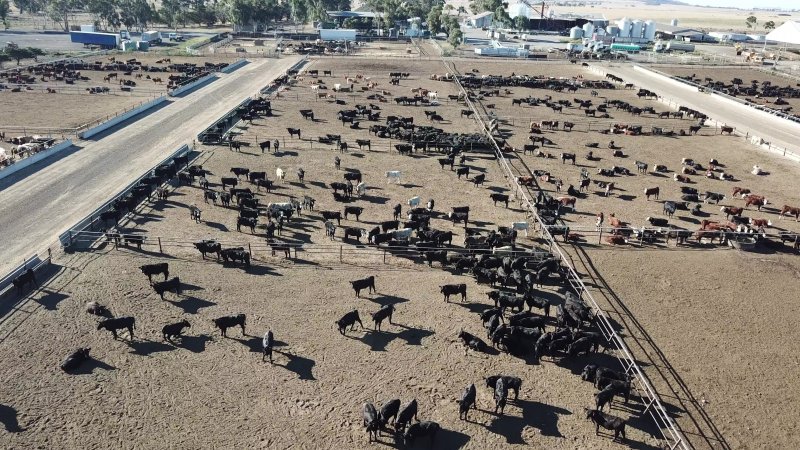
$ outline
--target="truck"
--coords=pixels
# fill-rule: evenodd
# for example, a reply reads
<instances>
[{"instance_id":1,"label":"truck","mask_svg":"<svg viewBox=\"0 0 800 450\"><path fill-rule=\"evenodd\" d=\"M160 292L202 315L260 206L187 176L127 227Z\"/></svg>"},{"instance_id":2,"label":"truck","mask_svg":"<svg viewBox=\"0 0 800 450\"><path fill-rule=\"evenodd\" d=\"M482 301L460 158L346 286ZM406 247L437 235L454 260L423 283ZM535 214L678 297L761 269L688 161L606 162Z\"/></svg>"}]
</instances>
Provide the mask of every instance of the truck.
<instances>
[{"instance_id":1,"label":"truck","mask_svg":"<svg viewBox=\"0 0 800 450\"><path fill-rule=\"evenodd\" d=\"M151 45L161 44L162 38L160 31L147 31L142 33L140 41L147 42Z\"/></svg>"},{"instance_id":2,"label":"truck","mask_svg":"<svg viewBox=\"0 0 800 450\"><path fill-rule=\"evenodd\" d=\"M109 49L114 49L119 47L120 41L120 36L115 33L83 32L79 31L71 31L70 36L71 42L84 44L86 46L94 45Z\"/></svg>"},{"instance_id":3,"label":"truck","mask_svg":"<svg viewBox=\"0 0 800 450\"><path fill-rule=\"evenodd\" d=\"M170 41L179 42L184 40L183 36L178 34L179 33L171 32L169 33L168 34L168 38Z\"/></svg>"},{"instance_id":4,"label":"truck","mask_svg":"<svg viewBox=\"0 0 800 450\"><path fill-rule=\"evenodd\" d=\"M583 44L579 43L568 43L566 47L567 52L574 53L579 53L584 51L585 50L585 46Z\"/></svg>"},{"instance_id":5,"label":"truck","mask_svg":"<svg viewBox=\"0 0 800 450\"><path fill-rule=\"evenodd\" d=\"M611 52L612 51L637 52L641 50L640 46L633 44L616 43L612 43L610 47Z\"/></svg>"},{"instance_id":6,"label":"truck","mask_svg":"<svg viewBox=\"0 0 800 450\"><path fill-rule=\"evenodd\" d=\"M672 51L689 52L693 52L695 48L694 44L678 41L667 41L669 42L657 41L653 48L655 52L668 52Z\"/></svg>"}]
</instances>

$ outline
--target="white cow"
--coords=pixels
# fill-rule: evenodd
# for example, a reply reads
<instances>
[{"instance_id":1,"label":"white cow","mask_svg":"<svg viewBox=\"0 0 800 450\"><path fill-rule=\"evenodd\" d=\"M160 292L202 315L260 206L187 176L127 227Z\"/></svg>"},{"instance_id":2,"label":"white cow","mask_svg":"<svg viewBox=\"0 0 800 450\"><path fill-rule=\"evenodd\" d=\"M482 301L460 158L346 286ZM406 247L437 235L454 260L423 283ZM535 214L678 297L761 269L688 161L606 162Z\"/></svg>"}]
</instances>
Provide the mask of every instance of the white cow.
<instances>
[{"instance_id":1,"label":"white cow","mask_svg":"<svg viewBox=\"0 0 800 450\"><path fill-rule=\"evenodd\" d=\"M421 198L418 196L415 196L408 200L407 203L411 208L417 208L421 201Z\"/></svg>"},{"instance_id":2,"label":"white cow","mask_svg":"<svg viewBox=\"0 0 800 450\"><path fill-rule=\"evenodd\" d=\"M387 183L391 183L393 181L397 184L401 183L400 182L401 176L401 172L399 171L387 171L386 173Z\"/></svg>"},{"instance_id":3,"label":"white cow","mask_svg":"<svg viewBox=\"0 0 800 450\"><path fill-rule=\"evenodd\" d=\"M311 85L310 87L312 91L318 91L320 89L320 85Z\"/></svg>"},{"instance_id":4,"label":"white cow","mask_svg":"<svg viewBox=\"0 0 800 450\"><path fill-rule=\"evenodd\" d=\"M438 95L437 91L433 91L428 93L428 99L431 100L436 100L438 99Z\"/></svg>"},{"instance_id":5,"label":"white cow","mask_svg":"<svg viewBox=\"0 0 800 450\"><path fill-rule=\"evenodd\" d=\"M281 180L284 180L286 175L286 171L285 170L281 168L277 168L276 171L276 177Z\"/></svg>"},{"instance_id":6,"label":"white cow","mask_svg":"<svg viewBox=\"0 0 800 450\"><path fill-rule=\"evenodd\" d=\"M528 234L529 225L527 221L523 222L512 222L512 228L513 230L524 231L527 238Z\"/></svg>"},{"instance_id":7,"label":"white cow","mask_svg":"<svg viewBox=\"0 0 800 450\"><path fill-rule=\"evenodd\" d=\"M366 193L367 187L364 181L357 183L356 190L356 192L359 197L364 196Z\"/></svg>"},{"instance_id":8,"label":"white cow","mask_svg":"<svg viewBox=\"0 0 800 450\"><path fill-rule=\"evenodd\" d=\"M413 230L412 228L405 228L398 230L392 231L392 238L396 240L406 240L410 238L412 234Z\"/></svg>"},{"instance_id":9,"label":"white cow","mask_svg":"<svg viewBox=\"0 0 800 450\"><path fill-rule=\"evenodd\" d=\"M763 173L761 168L757 165L754 165L752 171L750 172L754 175L760 175Z\"/></svg>"}]
</instances>

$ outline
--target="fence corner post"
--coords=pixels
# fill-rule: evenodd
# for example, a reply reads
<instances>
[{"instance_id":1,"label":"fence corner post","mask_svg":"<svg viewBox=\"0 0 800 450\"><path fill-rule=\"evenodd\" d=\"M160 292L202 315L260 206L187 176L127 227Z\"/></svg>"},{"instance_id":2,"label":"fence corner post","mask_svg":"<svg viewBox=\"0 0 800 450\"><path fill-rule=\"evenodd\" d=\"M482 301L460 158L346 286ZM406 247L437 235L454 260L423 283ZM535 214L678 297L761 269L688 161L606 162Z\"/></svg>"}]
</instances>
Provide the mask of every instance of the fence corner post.
<instances>
[{"instance_id":1,"label":"fence corner post","mask_svg":"<svg viewBox=\"0 0 800 450\"><path fill-rule=\"evenodd\" d=\"M163 250L161 241L161 237L158 237L159 253L163 254Z\"/></svg>"}]
</instances>

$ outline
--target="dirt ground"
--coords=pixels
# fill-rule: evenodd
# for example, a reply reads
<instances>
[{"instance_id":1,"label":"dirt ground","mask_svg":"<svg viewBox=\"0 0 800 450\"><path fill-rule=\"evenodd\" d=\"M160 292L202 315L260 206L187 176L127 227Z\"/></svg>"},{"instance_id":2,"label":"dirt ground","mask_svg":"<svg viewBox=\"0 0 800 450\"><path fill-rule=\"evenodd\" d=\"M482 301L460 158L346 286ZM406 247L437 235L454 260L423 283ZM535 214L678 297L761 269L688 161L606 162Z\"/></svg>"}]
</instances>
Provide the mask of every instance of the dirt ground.
<instances>
[{"instance_id":1,"label":"dirt ground","mask_svg":"<svg viewBox=\"0 0 800 450\"><path fill-rule=\"evenodd\" d=\"M295 260L264 252L264 233L235 232L235 210L203 203L201 189L182 186L166 202L156 202L124 229L161 237L166 255L159 256L153 239L141 251L103 247L96 251L58 257L62 272L0 324L0 358L15 362L2 372L5 388L0 395L4 421L22 429L6 436L13 447L65 445L96 447L133 442L145 447L195 448L199 446L281 448L371 448L361 425L361 403L418 399L420 419L439 421L444 430L436 437L436 448L508 448L521 444L552 448L620 448L606 436L595 436L582 408L592 406L594 388L577 376L586 363L618 364L610 354L535 363L492 351L488 354L465 353L455 337L461 328L483 337L477 312L487 309L486 286L479 286L470 278L390 255L384 263L379 253L325 237L318 211L288 223L279 239L307 244ZM471 206L470 227L487 229L525 219L521 211L491 204L488 193L506 190L497 163L486 155L472 155L467 162L475 172L487 173L487 185L477 188L440 167L432 155L408 157L382 151L352 151L341 155L343 168L359 168L369 187L366 198L351 203L366 208L360 222L344 220L342 226L372 227L377 221L391 219L391 207L415 195L435 199L438 212L460 204ZM201 158L214 187L232 166L274 172L277 165L290 171L273 194L258 194L263 202L283 201L307 194L317 199L316 210L341 210L325 186L342 178L331 162L336 152L323 149L283 149L281 155L213 148ZM189 242L208 237L253 246L256 260L249 269L202 259ZM95 329L95 319L82 310L89 299L107 303L114 314L136 316L136 341L117 341ZM494 415L491 392L483 386L483 377L498 373L514 374L525 380L518 402L511 402L502 417ZM359 329L341 337L331 324L343 314L356 307L369 329L369 314L388 303L397 305L393 324L383 323L383 332ZM171 276L179 276L186 287L182 295L169 294L163 302L152 291L136 266L157 261L169 262ZM338 60L325 66L338 72L346 67L378 77L386 69L410 71L412 85L438 84L421 78L429 68ZM659 448L650 420L631 417L628 428L628 447L647 449ZM263 121L278 134L289 124L311 129L295 111L306 105L276 102L276 117ZM76 346L90 346L96 359L74 375L66 375L56 366ZM232 329L227 340L212 330L211 317L247 313L247 337ZM457 420L457 398L470 382L477 385L479 410L470 414L470 423ZM159 327L186 317L192 325L178 347L161 342ZM468 303L446 304L439 295L439 286L454 281L468 284ZM260 361L260 337L270 328L278 342L275 365ZM375 274L378 292L355 299L348 281ZM433 228L458 231L454 244L462 245L463 229L437 217L432 223ZM333 121L334 104L314 108L333 131L341 127ZM616 402L612 413L627 417L642 407L635 397L628 406ZM195 203L203 209L203 223L190 222L186 206ZM414 108L383 104L385 114L418 114ZM386 184L382 175L387 170L403 171L402 184ZM293 169L301 165L306 169L306 183L297 182ZM454 129L469 129L469 120L453 117ZM557 302L561 295L546 289L542 294ZM520 244L529 248L536 242L521 235ZM454 87L438 83L442 93ZM394 445L387 434L381 441ZM413 448L426 448L424 440Z\"/></svg>"},{"instance_id":2,"label":"dirt ground","mask_svg":"<svg viewBox=\"0 0 800 450\"><path fill-rule=\"evenodd\" d=\"M564 196L569 185L578 186L581 170L586 168L592 180L615 183L615 188L608 198L595 182L588 191L578 196L575 213L568 213L564 218L580 235L582 226L587 233L594 228L595 216L601 211L608 217L611 213L634 226L645 226L645 217L664 217L663 201L681 201L681 184L673 179L675 172L680 173L682 158L691 158L706 167L712 158L717 159L726 173L735 175L734 182L706 178L704 171L689 177L691 181L688 185L703 193L707 191L725 194L726 198L717 205L703 203L701 216L679 210L669 223L680 228L695 229L702 220L726 221L720 210L722 206L744 207L744 200L731 195L734 186L746 187L756 194L765 196L770 203L759 212L752 208L742 214L748 217L769 219L772 225L767 232L800 231L798 224L792 220L779 220L778 213L783 204L798 205L800 200L791 188L798 174L798 166L786 158L758 150L740 138L716 134L713 128L706 127L695 136L629 136L622 134L601 134L599 130L610 128L614 123L642 125L645 132L657 125L665 130L685 131L696 122L691 119L661 119L651 114L638 116L610 107L610 119L587 118L581 109L574 106L557 113L546 107L512 106L511 99L516 98L552 96L553 100L591 99L586 89L573 94L541 89L513 88L511 94L499 97L485 97L483 104L494 104L492 111L503 122L499 129L515 133L508 141L517 149L529 143L528 132L531 121L540 122L544 120L572 121L575 125L572 132L564 131L562 125L558 131L543 130L542 135L552 140L555 145L543 148L554 158L544 158L516 153L520 173L540 169L563 181L562 193L555 193L555 182L540 182L540 186L554 194ZM500 67L489 63L460 62L455 65L462 74L477 68L480 74L502 74L557 75L561 77L581 76L585 79L597 79L589 71L576 66L551 64L534 66L530 69L510 62ZM616 90L598 90L595 105L604 99L622 100L639 107L652 106L657 112L672 111L669 107L654 100L639 100L635 90L623 89L620 84ZM619 166L629 169L632 175L608 177L598 176L598 169ZM648 187L660 187L660 199L646 201L643 192ZM560 159L561 152L576 153L576 165L563 164ZM610 140L627 156L613 157L607 146ZM648 162L648 174L638 174L634 161ZM655 164L665 164L670 171L659 175L652 170ZM759 165L768 175L752 175L753 165ZM590 150L600 160L590 161L585 158ZM586 148L587 143L599 143L598 149Z\"/></svg>"},{"instance_id":3,"label":"dirt ground","mask_svg":"<svg viewBox=\"0 0 800 450\"><path fill-rule=\"evenodd\" d=\"M471 174L486 173L487 184L478 188L438 165L436 154L397 155L391 141L368 134L368 121L355 130L336 121L336 111L358 104L378 103L383 121L387 115L413 116L416 124L428 124L423 109L437 109L448 131L477 132L476 122L459 115L464 106L446 99L457 92L454 84L429 80L430 74L446 72L444 66L422 61L324 58L308 68L334 71L328 86L360 73L391 94L386 104L366 99L368 93L336 94L346 105L314 97L310 76L272 100L275 116L243 126L240 139L253 144L237 152L221 147L202 147L201 160L214 191L232 166L267 172L271 180L279 166L289 174L271 194L257 194L262 203L314 197L317 209L289 222L278 239L304 247L289 260L266 250L264 220L254 234L236 231L236 210L204 203L199 187L178 187L168 200L153 202L121 230L149 235L142 251L104 244L94 251L56 256L58 274L0 320L0 358L3 362L0 416L8 431L3 438L14 448L65 446L100 448L134 442L143 447L373 448L362 429L360 409L363 403L418 399L419 418L443 425L434 448L502 449L524 444L544 448L621 448L607 436L595 436L582 408L593 406L594 388L577 375L588 362L618 367L612 354L536 362L501 354L465 353L455 337L460 329L484 337L477 313L488 308L487 286L476 284L472 278L423 265L419 260L393 256L347 241L326 238L319 210L343 210L326 187L348 169L362 171L368 195L349 204L366 208L360 220L342 220L342 225L368 229L391 217L391 207L414 196L436 200L436 211L470 205L470 227L488 230L526 218L513 199L508 209L489 200L491 192L508 192L507 182L490 154L468 153ZM784 381L794 373L792 346L773 347L772 324L784 330L795 312L788 303L798 271L790 256L745 255L730 251L626 252L590 249L590 257L671 362L733 448L775 446L788 449L797 441L789 431L795 397ZM734 138L713 136L708 129L691 138L613 136L630 158L612 162L603 146L595 152L604 158L592 168L615 164L633 168L633 158L678 168L681 157L716 158L736 171L744 186L782 201L793 173L789 163L766 157ZM558 95L515 88L509 97L485 99L501 117L515 118L512 145L521 146L530 116L543 120L575 120L576 131L544 133L558 144L550 152L575 151L583 165L584 142L606 142L611 136L577 130L589 123L567 108L559 118L546 109L510 107L511 97ZM659 214L661 203L644 201L638 193L649 181L676 185L671 179L637 175L624 178L610 199L591 193L578 201L578 213L566 216L573 224L588 224L597 209L616 212L625 221ZM611 413L629 418L626 448L660 449L659 436L635 395L630 404L614 403ZM190 242L209 238L253 249L255 261L250 269L201 258ZM114 314L136 316L135 341L113 340L83 308L92 299L108 305ZM458 63L458 69L477 68L482 73L545 73L590 78L589 72L572 65L515 65L505 62ZM523 378L519 401L508 403L504 417L494 416L492 395L481 379L499 372ZM179 276L185 288L181 295L167 293L164 302L154 293L137 266L162 261L170 264L170 276ZM580 171L557 160L518 155L514 167L544 168L569 181ZM420 87L438 92L442 104L435 107L398 106L390 99ZM64 374L57 365L78 346L91 346L94 359L73 375ZM457 398L470 382L478 387L478 409L468 422L458 421ZM232 328L225 339L212 327L211 318L247 313L247 336ZM356 307L368 329L338 334L332 322ZM177 346L162 342L160 327L186 318L192 325ZM468 285L468 303L441 301L439 285L458 282ZM648 121L665 127L688 128L689 120L634 118L611 109L612 122ZM393 323L373 332L369 315L388 303L397 305ZM260 338L269 328L278 342L274 366L260 360ZM355 299L348 281L375 274L378 292ZM309 141L327 133L339 134L352 146L346 154ZM698 189L727 193L734 184L695 177ZM452 244L462 246L464 230L438 216L430 225L457 233ZM265 138L282 140L281 152L262 154L255 144ZM744 178L748 168L757 162L772 174L764 178ZM677 397L661 398L680 420L687 420ZM768 312L740 306L767 293ZM398 86L388 86L389 70L412 74ZM202 223L190 221L187 206L194 204L203 209ZM401 170L401 184L386 184L384 171ZM518 238L523 248L541 249L533 234ZM372 151L354 149L355 139L372 139ZM286 127L302 128L303 140L289 139ZM314 109L317 122L302 120L299 109ZM615 90L612 96L638 102L631 91ZM741 397L759 413L741 416ZM664 141L680 149L672 157L663 157ZM562 295L546 288L542 294L557 303ZM295 171L303 167L306 181L299 183ZM342 171L334 169L333 157L340 156ZM672 300L677 282L682 286L678 300ZM582 91L565 97L589 97ZM665 313L682 319L664 321ZM386 434L382 442L395 445ZM677 185L667 191L676 197Z\"/></svg>"},{"instance_id":4,"label":"dirt ground","mask_svg":"<svg viewBox=\"0 0 800 450\"><path fill-rule=\"evenodd\" d=\"M669 74L683 77L693 75L697 78L704 80L708 78L728 84L735 78L739 78L744 82L743 86L749 86L752 80L756 80L759 85L764 81L769 81L773 86L792 87L796 89L798 82L793 78L777 75L773 75L760 71L743 68L715 68L707 67L687 68L668 66L659 67L659 69ZM751 95L747 100L760 105L764 105L771 108L782 109L787 105L774 105L775 97L757 98ZM792 109L792 113L797 114L800 109L800 98L784 98ZM740 96L743 100L746 97ZM701 84L706 83L703 80Z\"/></svg>"},{"instance_id":5,"label":"dirt ground","mask_svg":"<svg viewBox=\"0 0 800 450\"><path fill-rule=\"evenodd\" d=\"M749 253L732 250L713 251L667 250L620 251L607 249L587 250L587 255L613 291L629 310L630 316L618 304L605 310L631 331L633 321L638 321L655 344L654 348L643 343L649 354L642 365L664 398L678 397L674 404L691 411L704 410L725 440L718 441L701 414L693 415L707 438L697 435L689 436L696 448L792 448L798 445L797 433L790 432L800 404L797 391L798 361L798 331L792 324L798 320L796 294L800 289L800 266L795 255ZM672 369L677 372L678 378L667 375L671 388L661 383L660 372L669 374ZM697 426L680 416L677 421L687 430L695 430ZM642 341L647 341L642 333L635 331L630 334ZM637 348L627 335L630 347Z\"/></svg>"}]
</instances>

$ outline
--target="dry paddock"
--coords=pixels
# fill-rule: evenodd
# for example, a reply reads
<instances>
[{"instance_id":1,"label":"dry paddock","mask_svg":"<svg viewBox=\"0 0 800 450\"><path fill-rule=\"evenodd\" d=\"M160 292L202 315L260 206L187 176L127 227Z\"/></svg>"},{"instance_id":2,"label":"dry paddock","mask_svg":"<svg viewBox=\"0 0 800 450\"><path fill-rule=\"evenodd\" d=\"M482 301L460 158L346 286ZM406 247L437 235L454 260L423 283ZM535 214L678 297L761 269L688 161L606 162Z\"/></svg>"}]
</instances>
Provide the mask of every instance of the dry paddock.
<instances>
[{"instance_id":1,"label":"dry paddock","mask_svg":"<svg viewBox=\"0 0 800 450\"><path fill-rule=\"evenodd\" d=\"M620 448L607 436L595 436L582 408L592 406L594 388L577 376L586 363L617 364L609 354L539 364L492 351L488 354L465 353L456 336L461 328L482 336L478 313L488 307L487 288L466 277L423 265L417 260L372 254L353 243L326 239L318 211L288 223L280 239L333 250L327 253L300 252L295 260L263 251L264 229L258 228L255 236L235 231L235 210L203 203L201 189L181 186L167 201L153 203L123 229L162 237L165 255L160 255L154 240L140 251L103 245L94 252L57 257L61 273L15 309L0 326L0 358L5 362L0 397L4 420L14 432L3 436L12 447L76 446L100 448L131 443L150 448L245 447L276 448L372 448L362 427L360 411L363 401L381 403L392 398L419 401L419 419L439 421L444 430L437 438L436 448L508 448L521 444L552 448ZM367 227L391 218L391 207L415 195L435 199L439 212L458 204L472 207L470 227L489 229L525 218L520 210L491 205L489 194L507 189L496 162L486 154L470 154L469 167L488 176L486 186L476 188L438 165L433 155L402 156L377 150L342 153L342 168L359 168L369 186L367 197L351 203L366 208L360 222L342 221L342 225ZM273 179L276 166L286 168L290 175L272 194L258 194L265 203L308 195L317 199L317 209L341 210L325 186L342 178L333 165L334 150L286 146L277 154L262 154L252 147L236 153L224 148L208 148L201 160L215 189L232 166L267 171ZM334 121L336 105L274 101L276 117L257 121L242 138L263 129L284 137L286 126L301 126L310 133L339 132L342 126ZM355 71L380 78L389 69L413 73L396 92L420 85L455 92L453 85L427 81L428 67L421 65L326 60L311 67ZM205 237L257 247L253 266L248 269L205 260L186 243ZM84 312L84 304L92 299L106 303L116 315L134 315L137 321L136 340L130 343L96 330L95 319ZM482 385L485 376L499 373L513 374L525 380L519 401L510 403L503 417L494 416L491 392ZM653 450L659 443L650 420L633 414L642 406L635 397L628 406L615 402L613 413L630 418L627 446ZM369 314L388 302L397 305L393 324L384 323L382 332L359 329L341 337L332 322L354 307L370 329ZM164 302L155 295L137 266L163 260L185 285L183 295L168 294ZM90 346L95 360L73 375L63 374L57 364L77 346ZM227 339L214 330L210 318L239 313L247 314L247 337L232 328ZM470 414L470 422L459 421L456 399L470 382L477 385L479 410ZM185 318L193 325L177 347L161 342L161 326ZM468 302L445 304L439 293L439 285L456 282L468 284ZM378 292L356 300L347 281L375 274ZM261 361L260 338L270 328L278 341L275 366ZM460 105L438 108L463 132L475 127L455 116ZM437 217L431 226L458 232L453 244L462 245L464 229ZM308 105L328 124L303 122L297 110ZM382 104L385 113L422 115L421 109ZM203 209L203 223L192 223L186 207L194 203ZM382 174L387 170L403 171L402 184L387 184ZM306 171L306 183L298 183L293 171L301 165ZM346 128L348 140L368 134ZM522 236L519 243L530 249L537 242ZM543 294L557 302L558 294L545 289ZM385 435L381 441L394 445Z\"/></svg>"},{"instance_id":2,"label":"dry paddock","mask_svg":"<svg viewBox=\"0 0 800 450\"><path fill-rule=\"evenodd\" d=\"M36 128L74 128L113 116L117 113L167 93L167 81L172 72L145 73L141 79L123 76L120 72L119 78L131 79L138 84L131 92L121 91L118 80L103 81L108 71L82 71L82 75L91 78L87 81L76 80L72 85L54 81L42 82L38 77L36 83L29 85L30 89L14 93L7 89L0 91L0 102L5 112L0 120L0 131L5 131L11 128L16 131L30 128L30 132L36 134ZM172 64L185 63L193 63L201 66L207 62L234 62L231 57L170 57ZM155 64L163 55L138 53L116 53L116 59L135 59L149 65L165 66L169 63ZM109 87L111 92L101 94L90 94L86 89L91 87ZM110 56L83 59L88 62L99 60L109 63ZM164 83L156 83L144 77L148 76L161 78ZM48 93L45 88L52 88L56 93Z\"/></svg>"},{"instance_id":3,"label":"dry paddock","mask_svg":"<svg viewBox=\"0 0 800 450\"><path fill-rule=\"evenodd\" d=\"M607 218L612 212L621 220L635 226L647 226L646 217L666 217L663 212L663 201L681 201L681 186L692 186L701 194L707 191L725 194L726 198L718 204L703 204L701 216L679 210L669 222L672 226L696 230L702 220L727 221L719 209L723 206L744 207L745 200L731 196L734 186L748 188L755 194L765 196L770 203L759 212L753 207L743 213L746 217L770 219L772 226L766 229L770 234L784 231L799 232L800 227L793 219L779 219L778 213L783 205L800 206L800 199L792 188L800 171L796 163L779 155L764 152L747 143L741 137L722 135L712 127L705 127L695 136L630 136L622 134L601 134L600 129L608 130L615 123L642 125L645 132L655 126L678 132L697 122L691 119L661 119L651 114L636 116L611 107L608 119L586 117L582 110L574 106L557 113L546 107L511 106L512 98L552 96L553 100L591 99L588 90L583 89L573 94L541 89L512 88L509 95L484 98L481 103L495 107L486 111L495 113L501 120L500 131L513 133L508 142L517 149L529 143L528 132L531 121L556 120L560 122L559 131L542 130L542 135L553 141L555 145L542 148L553 158L543 158L519 152L512 156L512 163L521 175L537 169L549 171L552 177L563 181L562 192L556 192L555 182L539 182L540 186L554 195L565 196L568 185L578 187L581 170L586 169L594 181L613 182L615 187L609 196L593 181L588 191L578 196L575 213L566 213L565 220L579 234L593 232L596 214L603 212ZM499 66L489 63L458 62L455 67L463 74L477 68L480 74L521 74L600 79L596 74L576 65L505 63ZM674 181L673 175L681 173L683 158L691 158L706 167L711 159L717 159L725 172L735 177L734 182L706 178L704 171L690 177L690 184ZM615 90L598 90L598 97L593 98L595 104L604 98L622 100L639 107L652 106L657 112L672 111L667 105L654 100L638 99L635 89L625 89L619 84ZM608 177L598 175L598 169L619 166L627 168L633 174ZM644 188L659 187L660 199L647 201L644 195ZM560 158L561 152L576 153L576 165L563 164ZM612 139L626 157L613 157L607 146ZM648 174L637 173L635 161L648 162ZM667 165L669 172L661 174L652 171L655 164ZM563 131L563 121L572 121L575 125L573 132ZM752 175L753 165L759 165L768 175ZM589 161L586 157L590 150L599 160ZM586 148L588 143L599 143L598 149Z\"/></svg>"}]
</instances>

